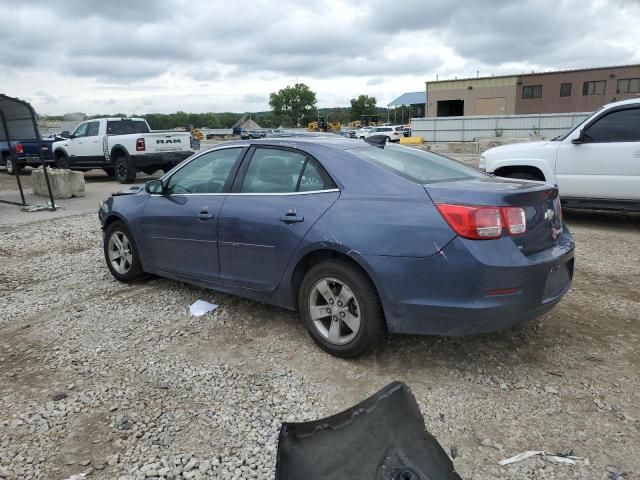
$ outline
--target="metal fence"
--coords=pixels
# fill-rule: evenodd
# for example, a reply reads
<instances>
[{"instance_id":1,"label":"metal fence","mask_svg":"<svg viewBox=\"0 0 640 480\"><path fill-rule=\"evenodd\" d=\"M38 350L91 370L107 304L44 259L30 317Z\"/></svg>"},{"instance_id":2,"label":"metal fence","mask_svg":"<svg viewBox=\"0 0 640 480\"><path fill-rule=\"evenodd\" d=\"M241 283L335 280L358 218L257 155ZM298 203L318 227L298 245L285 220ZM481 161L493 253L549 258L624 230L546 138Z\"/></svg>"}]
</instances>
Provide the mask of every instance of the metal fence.
<instances>
[{"instance_id":1,"label":"metal fence","mask_svg":"<svg viewBox=\"0 0 640 480\"><path fill-rule=\"evenodd\" d=\"M578 112L576 113L541 114L498 116L435 117L415 118L411 119L412 136L422 136L427 142L440 142L473 141L479 139L502 137L507 138L525 138L532 137L553 138L566 132L580 123L592 113L588 112Z\"/></svg>"}]
</instances>

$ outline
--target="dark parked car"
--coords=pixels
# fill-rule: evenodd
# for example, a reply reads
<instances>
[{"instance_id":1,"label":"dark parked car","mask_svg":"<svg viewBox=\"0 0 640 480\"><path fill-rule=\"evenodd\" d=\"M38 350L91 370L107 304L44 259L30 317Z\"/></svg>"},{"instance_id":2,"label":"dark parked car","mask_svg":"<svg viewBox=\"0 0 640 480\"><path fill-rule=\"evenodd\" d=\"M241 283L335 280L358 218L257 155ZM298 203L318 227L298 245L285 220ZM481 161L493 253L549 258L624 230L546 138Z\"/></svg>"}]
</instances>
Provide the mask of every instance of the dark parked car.
<instances>
[{"instance_id":1,"label":"dark parked car","mask_svg":"<svg viewBox=\"0 0 640 480\"><path fill-rule=\"evenodd\" d=\"M324 349L343 358L363 354L388 332L461 336L496 330L525 322L552 309L569 288L573 272L574 242L562 218L557 188L538 182L492 177L456 161L432 153L395 145L379 147L334 136L311 136L234 142L196 155L159 179L112 196L100 207L99 216L104 232L104 255L109 269L116 279L129 283L147 272L297 310L314 340Z\"/></svg>"},{"instance_id":2,"label":"dark parked car","mask_svg":"<svg viewBox=\"0 0 640 480\"><path fill-rule=\"evenodd\" d=\"M40 150L42 148L42 153L46 163L53 164L54 160L53 154L51 146L55 141L64 140L63 136L53 135L47 137L43 137L39 143L37 140L26 140L11 142L11 151L7 141L0 141L0 164L6 167L7 174L15 174L15 168L13 154L17 159L17 164L20 171L27 166L31 166L36 167L41 165Z\"/></svg>"}]
</instances>

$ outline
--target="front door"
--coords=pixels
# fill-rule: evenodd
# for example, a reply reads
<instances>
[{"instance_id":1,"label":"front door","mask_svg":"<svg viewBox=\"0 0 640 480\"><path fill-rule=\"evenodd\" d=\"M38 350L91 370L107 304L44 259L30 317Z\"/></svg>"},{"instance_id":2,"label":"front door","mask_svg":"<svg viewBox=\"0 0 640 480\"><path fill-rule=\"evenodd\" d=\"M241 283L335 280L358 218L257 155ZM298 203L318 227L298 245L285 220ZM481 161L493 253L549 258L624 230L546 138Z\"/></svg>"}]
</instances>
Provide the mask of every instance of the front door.
<instances>
[{"instance_id":1,"label":"front door","mask_svg":"<svg viewBox=\"0 0 640 480\"><path fill-rule=\"evenodd\" d=\"M578 130L564 141L558 151L556 166L557 178L561 196L570 197L613 199L637 199L640 191L640 108L634 107L605 113L583 130L583 143L573 144L571 140L579 135Z\"/></svg>"},{"instance_id":2,"label":"front door","mask_svg":"<svg viewBox=\"0 0 640 480\"><path fill-rule=\"evenodd\" d=\"M300 151L278 148L258 147L249 152L250 159L244 162L232 191L223 205L219 221L220 281L261 290L272 290L276 288L286 267L301 241L311 227L339 196L339 192L329 177L315 160Z\"/></svg>"},{"instance_id":3,"label":"front door","mask_svg":"<svg viewBox=\"0 0 640 480\"><path fill-rule=\"evenodd\" d=\"M240 161L244 149L240 147L215 150L202 154L185 164L164 181L165 187L164 193L150 195L144 210L142 225L145 261L152 269L208 280L216 280L219 274L217 225L220 210L233 180L233 173Z\"/></svg>"}]
</instances>

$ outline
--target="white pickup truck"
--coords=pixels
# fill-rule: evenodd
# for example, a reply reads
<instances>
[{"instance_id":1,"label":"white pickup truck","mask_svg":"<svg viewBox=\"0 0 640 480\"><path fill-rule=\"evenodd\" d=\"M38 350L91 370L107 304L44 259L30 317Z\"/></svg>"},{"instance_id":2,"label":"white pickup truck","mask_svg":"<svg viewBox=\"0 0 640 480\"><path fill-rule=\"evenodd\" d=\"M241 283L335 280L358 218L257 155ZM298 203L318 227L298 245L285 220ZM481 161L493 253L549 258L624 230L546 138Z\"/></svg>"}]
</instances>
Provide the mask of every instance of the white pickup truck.
<instances>
[{"instance_id":1,"label":"white pickup truck","mask_svg":"<svg viewBox=\"0 0 640 480\"><path fill-rule=\"evenodd\" d=\"M58 167L80 170L102 169L109 175L113 175L122 183L133 183L138 170L150 174L158 170L167 171L193 154L190 133L167 131L152 131L146 121L141 118L103 118L89 120L80 124L72 134L62 133L68 139L53 143L52 148L55 162Z\"/></svg>"},{"instance_id":2,"label":"white pickup truck","mask_svg":"<svg viewBox=\"0 0 640 480\"><path fill-rule=\"evenodd\" d=\"M563 204L569 207L640 211L640 99L632 99L608 104L595 112L582 123L566 134L549 141L520 143L502 146L488 150L481 156L480 168L499 176L544 181L558 185Z\"/></svg>"}]
</instances>

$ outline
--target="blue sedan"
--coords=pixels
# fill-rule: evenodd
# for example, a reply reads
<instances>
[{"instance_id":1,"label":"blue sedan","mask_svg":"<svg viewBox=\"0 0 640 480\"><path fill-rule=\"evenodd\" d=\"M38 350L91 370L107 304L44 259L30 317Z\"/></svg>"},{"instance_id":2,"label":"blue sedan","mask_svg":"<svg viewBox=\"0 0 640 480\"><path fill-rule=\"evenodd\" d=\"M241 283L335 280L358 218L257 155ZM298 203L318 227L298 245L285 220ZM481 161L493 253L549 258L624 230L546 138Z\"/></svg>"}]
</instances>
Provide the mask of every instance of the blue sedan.
<instances>
[{"instance_id":1,"label":"blue sedan","mask_svg":"<svg viewBox=\"0 0 640 480\"><path fill-rule=\"evenodd\" d=\"M104 232L104 257L113 277L126 283L140 278L146 272L298 311L312 338L327 352L346 358L364 353L389 333L404 333L461 336L503 329L538 317L554 307L571 286L574 258L574 241L563 220L557 188L544 183L493 177L451 159L416 149L393 145L377 145L331 136L262 139L229 143L191 157L158 180L114 194L100 207L99 216Z\"/></svg>"}]
</instances>

